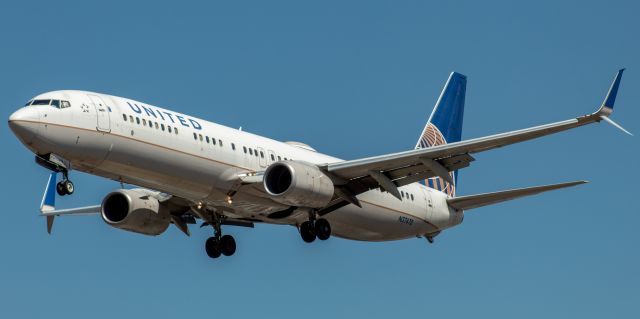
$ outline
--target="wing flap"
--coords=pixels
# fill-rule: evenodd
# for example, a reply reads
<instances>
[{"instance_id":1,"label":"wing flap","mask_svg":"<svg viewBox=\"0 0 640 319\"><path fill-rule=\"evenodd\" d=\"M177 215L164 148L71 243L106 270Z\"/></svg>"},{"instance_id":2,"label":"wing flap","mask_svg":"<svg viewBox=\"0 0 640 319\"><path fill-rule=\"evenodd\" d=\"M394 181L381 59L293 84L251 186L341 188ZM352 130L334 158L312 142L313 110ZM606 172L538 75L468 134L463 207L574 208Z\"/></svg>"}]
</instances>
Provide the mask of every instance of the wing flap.
<instances>
[{"instance_id":1,"label":"wing flap","mask_svg":"<svg viewBox=\"0 0 640 319\"><path fill-rule=\"evenodd\" d=\"M588 181L576 181L571 182L524 188L488 193L474 195L462 196L448 199L447 202L449 206L459 210L468 210L494 204L511 200L522 197L534 195L545 192L574 186L586 183Z\"/></svg>"}]
</instances>

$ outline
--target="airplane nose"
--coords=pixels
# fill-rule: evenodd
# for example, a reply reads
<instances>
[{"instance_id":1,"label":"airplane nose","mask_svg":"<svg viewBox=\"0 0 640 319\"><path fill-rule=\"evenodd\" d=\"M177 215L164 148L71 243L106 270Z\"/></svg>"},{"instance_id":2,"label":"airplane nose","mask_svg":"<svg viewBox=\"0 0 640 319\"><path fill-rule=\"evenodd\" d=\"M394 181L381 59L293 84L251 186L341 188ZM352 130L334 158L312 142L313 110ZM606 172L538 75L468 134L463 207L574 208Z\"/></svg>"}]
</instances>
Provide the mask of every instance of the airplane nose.
<instances>
[{"instance_id":1,"label":"airplane nose","mask_svg":"<svg viewBox=\"0 0 640 319\"><path fill-rule=\"evenodd\" d=\"M39 113L38 109L33 108L25 107L18 110L11 115L8 122L10 128L19 139L25 144L31 144L37 135L40 124Z\"/></svg>"}]
</instances>

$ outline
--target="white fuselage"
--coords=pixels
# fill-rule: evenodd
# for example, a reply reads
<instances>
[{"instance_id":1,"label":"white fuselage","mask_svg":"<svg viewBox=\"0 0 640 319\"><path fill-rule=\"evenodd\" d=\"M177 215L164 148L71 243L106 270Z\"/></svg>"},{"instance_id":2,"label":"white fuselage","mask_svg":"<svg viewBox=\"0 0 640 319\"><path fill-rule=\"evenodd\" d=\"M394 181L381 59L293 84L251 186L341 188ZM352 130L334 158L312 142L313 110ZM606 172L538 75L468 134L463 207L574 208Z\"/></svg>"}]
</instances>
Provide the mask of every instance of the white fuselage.
<instances>
[{"instance_id":1,"label":"white fuselage","mask_svg":"<svg viewBox=\"0 0 640 319\"><path fill-rule=\"evenodd\" d=\"M342 161L337 158L322 154L301 143L284 143L129 99L83 91L55 91L39 95L33 99L57 99L69 101L72 107L58 108L49 105L27 106L12 120L21 126L19 139L36 154L54 153L71 162L73 169L123 182L157 190L217 209L221 209L229 216L259 220L267 223L297 225L308 219L308 212L300 210L282 218L272 218L271 214L288 208L272 200L264 193L252 187L238 185L238 174L264 171L271 164L280 160L298 160L320 165ZM462 212L449 208L446 201L447 195L417 183L398 188L404 195L401 200L377 189L358 195L362 208L352 205L342 207L324 216L331 222L333 234L349 239L375 241L402 239L434 233L459 224L462 220ZM227 200L229 194L233 194L232 201Z\"/></svg>"}]
</instances>

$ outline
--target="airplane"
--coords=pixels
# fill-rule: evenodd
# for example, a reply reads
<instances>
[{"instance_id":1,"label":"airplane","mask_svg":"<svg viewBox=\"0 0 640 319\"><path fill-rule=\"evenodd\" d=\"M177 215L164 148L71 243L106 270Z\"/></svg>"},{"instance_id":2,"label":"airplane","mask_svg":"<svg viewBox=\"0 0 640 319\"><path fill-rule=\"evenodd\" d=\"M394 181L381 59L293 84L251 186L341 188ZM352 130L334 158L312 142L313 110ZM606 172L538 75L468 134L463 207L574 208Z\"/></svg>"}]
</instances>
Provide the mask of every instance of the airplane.
<instances>
[{"instance_id":1,"label":"airplane","mask_svg":"<svg viewBox=\"0 0 640 319\"><path fill-rule=\"evenodd\" d=\"M624 68L617 72L600 109L593 113L562 121L499 134L465 140L461 139L467 79L465 75L455 72L450 74L414 149L400 152L352 160L344 160L320 153L310 146L300 142L281 142L131 99L87 91L67 90L47 92L36 96L10 116L8 123L15 135L35 156L35 162L51 171L40 206L40 215L46 217L47 231L51 234L54 217L99 214L106 224L127 231L154 236L162 234L172 224L185 234L190 235L189 225L199 222L213 228L213 236L205 241L205 251L209 257L232 256L236 250L236 239L222 232L223 226L253 227L258 223L295 226L303 241L327 240L332 236L361 241L389 241L419 237L432 244L438 233L462 223L465 211L518 198L587 183L578 181L463 196L457 194L458 170L470 166L474 154L602 121L607 122L627 133L632 134L610 119ZM55 209L55 197L73 194L75 187L68 175L73 171L79 171L117 181L122 187L107 194L98 205L67 209ZM124 188L125 183L138 188Z\"/></svg>"}]
</instances>

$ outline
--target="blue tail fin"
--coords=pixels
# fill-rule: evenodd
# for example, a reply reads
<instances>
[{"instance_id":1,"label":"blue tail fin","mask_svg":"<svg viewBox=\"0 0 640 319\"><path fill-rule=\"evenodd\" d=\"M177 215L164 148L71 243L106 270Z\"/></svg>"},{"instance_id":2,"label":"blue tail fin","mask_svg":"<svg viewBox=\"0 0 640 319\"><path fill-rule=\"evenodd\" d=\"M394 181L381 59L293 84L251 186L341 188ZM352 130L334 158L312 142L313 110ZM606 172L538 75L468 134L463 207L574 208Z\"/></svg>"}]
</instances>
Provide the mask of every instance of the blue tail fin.
<instances>
[{"instance_id":1,"label":"blue tail fin","mask_svg":"<svg viewBox=\"0 0 640 319\"><path fill-rule=\"evenodd\" d=\"M449 77L440 95L425 127L417 143L416 148L426 148L439 145L461 141L462 129L467 80L466 76L456 72L452 72ZM446 193L450 196L455 196L456 184L452 185L437 176L423 181L422 183L429 187ZM454 183L457 183L457 171L449 173L453 176Z\"/></svg>"}]
</instances>

